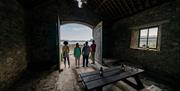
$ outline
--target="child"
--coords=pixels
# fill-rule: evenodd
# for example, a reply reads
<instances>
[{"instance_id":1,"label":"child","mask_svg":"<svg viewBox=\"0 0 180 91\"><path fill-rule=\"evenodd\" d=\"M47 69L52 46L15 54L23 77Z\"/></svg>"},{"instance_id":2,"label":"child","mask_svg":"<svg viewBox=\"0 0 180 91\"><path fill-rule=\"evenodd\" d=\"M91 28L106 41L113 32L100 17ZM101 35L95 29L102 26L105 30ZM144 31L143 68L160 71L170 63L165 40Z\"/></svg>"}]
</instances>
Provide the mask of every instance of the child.
<instances>
[{"instance_id":1,"label":"child","mask_svg":"<svg viewBox=\"0 0 180 91\"><path fill-rule=\"evenodd\" d=\"M76 48L75 46L74 51L75 63L76 67L79 67L80 65L80 58L81 52L81 48L80 48L78 43L76 43Z\"/></svg>"}]
</instances>

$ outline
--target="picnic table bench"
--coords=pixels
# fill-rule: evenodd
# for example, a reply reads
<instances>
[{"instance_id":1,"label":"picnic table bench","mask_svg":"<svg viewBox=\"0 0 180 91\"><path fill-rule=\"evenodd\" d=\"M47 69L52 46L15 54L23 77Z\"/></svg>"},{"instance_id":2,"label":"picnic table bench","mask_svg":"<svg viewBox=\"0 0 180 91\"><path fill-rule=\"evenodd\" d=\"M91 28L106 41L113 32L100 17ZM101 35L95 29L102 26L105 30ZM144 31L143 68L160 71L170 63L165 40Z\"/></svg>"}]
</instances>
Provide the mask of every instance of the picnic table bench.
<instances>
[{"instance_id":1,"label":"picnic table bench","mask_svg":"<svg viewBox=\"0 0 180 91\"><path fill-rule=\"evenodd\" d=\"M125 71L123 68L123 71L121 66L116 66L118 67L114 67L107 69L106 68L103 72L103 76L100 76L99 71L95 71L91 72L83 73L80 74L80 78L82 79L82 82L84 86L86 91L90 91L94 90L98 91L102 91L103 86L107 86L106 85L114 83L121 80L122 81L126 83L132 87L137 90L140 90L144 88L144 87L141 81L138 76L138 74L142 73L144 70L136 68L134 68L126 67ZM128 77L133 77L135 79L136 83L136 84L126 79L126 78L130 78Z\"/></svg>"}]
</instances>

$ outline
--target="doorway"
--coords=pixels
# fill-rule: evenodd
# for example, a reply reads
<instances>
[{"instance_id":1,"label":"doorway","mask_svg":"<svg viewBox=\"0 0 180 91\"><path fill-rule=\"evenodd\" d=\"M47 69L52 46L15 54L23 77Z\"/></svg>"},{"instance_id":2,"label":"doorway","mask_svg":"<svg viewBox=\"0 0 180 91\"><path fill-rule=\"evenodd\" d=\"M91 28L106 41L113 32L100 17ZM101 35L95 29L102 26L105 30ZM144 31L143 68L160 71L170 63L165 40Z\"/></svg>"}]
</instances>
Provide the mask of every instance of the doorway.
<instances>
[{"instance_id":1,"label":"doorway","mask_svg":"<svg viewBox=\"0 0 180 91\"><path fill-rule=\"evenodd\" d=\"M80 48L82 49L85 42L88 41L89 46L90 46L92 42L91 42L93 39L93 34L92 30L93 30L92 28L86 25L78 23L65 23L61 25L59 31L60 29L59 34L59 45L60 45L59 47L60 51L59 49L60 57L60 64L61 66L63 62L62 53L62 49L63 43L64 41L68 41L68 45L70 50L69 54L70 58L71 61L71 59L74 60L73 53L76 43L79 43ZM61 69L64 67L60 67ZM81 60L82 62L82 57Z\"/></svg>"}]
</instances>

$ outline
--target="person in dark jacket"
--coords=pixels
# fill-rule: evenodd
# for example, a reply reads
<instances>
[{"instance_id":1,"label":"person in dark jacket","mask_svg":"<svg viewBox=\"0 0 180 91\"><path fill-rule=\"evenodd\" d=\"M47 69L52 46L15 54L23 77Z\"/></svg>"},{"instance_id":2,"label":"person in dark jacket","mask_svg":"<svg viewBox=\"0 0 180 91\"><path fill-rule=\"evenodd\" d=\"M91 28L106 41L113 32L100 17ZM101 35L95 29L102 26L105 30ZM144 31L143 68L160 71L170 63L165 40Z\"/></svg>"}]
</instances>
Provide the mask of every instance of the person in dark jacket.
<instances>
[{"instance_id":1,"label":"person in dark jacket","mask_svg":"<svg viewBox=\"0 0 180 91\"><path fill-rule=\"evenodd\" d=\"M83 67L85 67L85 63L87 68L88 66L89 61L88 63L88 61L90 52L90 48L87 41L86 41L84 46L82 50L83 60Z\"/></svg>"}]
</instances>

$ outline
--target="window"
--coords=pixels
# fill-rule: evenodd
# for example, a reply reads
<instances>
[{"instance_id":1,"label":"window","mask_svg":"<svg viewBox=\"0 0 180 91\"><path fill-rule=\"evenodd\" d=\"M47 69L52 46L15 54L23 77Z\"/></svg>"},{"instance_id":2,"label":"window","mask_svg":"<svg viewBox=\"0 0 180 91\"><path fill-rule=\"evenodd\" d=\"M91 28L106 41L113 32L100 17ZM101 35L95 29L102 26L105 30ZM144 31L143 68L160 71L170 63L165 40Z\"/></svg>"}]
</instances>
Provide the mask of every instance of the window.
<instances>
[{"instance_id":1,"label":"window","mask_svg":"<svg viewBox=\"0 0 180 91\"><path fill-rule=\"evenodd\" d=\"M139 42L138 47L141 48L158 49L157 48L158 42L157 44L158 38L158 33L159 27L157 26L155 27L151 27L140 29L139 34Z\"/></svg>"}]
</instances>

